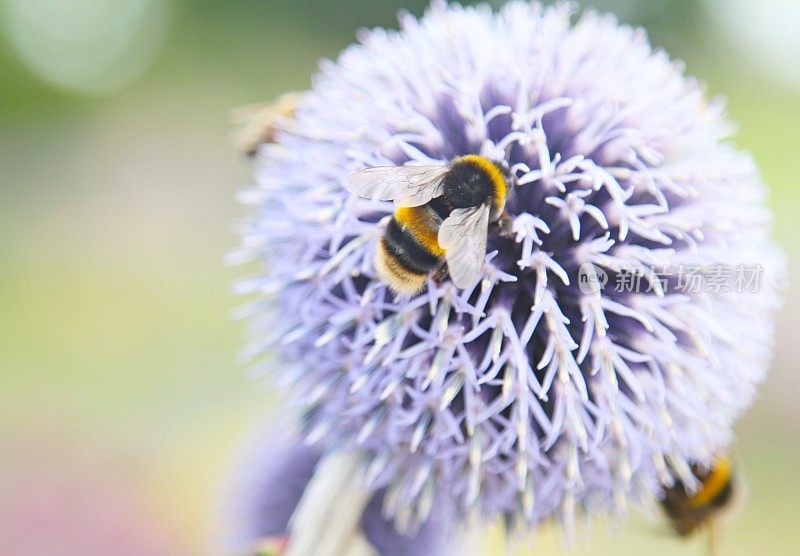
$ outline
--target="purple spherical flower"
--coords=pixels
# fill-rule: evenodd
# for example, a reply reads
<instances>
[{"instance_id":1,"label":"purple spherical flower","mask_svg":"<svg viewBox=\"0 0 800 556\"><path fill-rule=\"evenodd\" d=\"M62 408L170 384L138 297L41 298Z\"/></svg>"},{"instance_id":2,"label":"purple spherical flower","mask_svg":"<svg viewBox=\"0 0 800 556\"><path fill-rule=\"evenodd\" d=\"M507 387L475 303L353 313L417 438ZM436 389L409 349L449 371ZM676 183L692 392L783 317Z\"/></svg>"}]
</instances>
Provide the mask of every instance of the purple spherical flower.
<instances>
[{"instance_id":1,"label":"purple spherical flower","mask_svg":"<svg viewBox=\"0 0 800 556\"><path fill-rule=\"evenodd\" d=\"M278 350L287 363L280 377L292 385L308 439L332 450L343 447L363 449L368 484L386 490L383 509L403 524L424 521L431 506L452 504L461 514L502 515L530 524L554 517L569 525L577 512L618 512L628 501L650 497L676 475L691 484L691 464L707 464L732 441L732 423L749 404L769 362L782 258L769 237L770 214L763 205L765 191L751 157L725 142L731 130L720 101L708 101L701 86L662 52L653 50L641 30L619 25L614 18L589 12L572 21L573 6L513 2L494 14L488 7L464 8L436 2L423 19L402 15L400 31L367 30L336 62L325 62L288 127L258 151L255 187L244 195L254 209L243 230L246 258L267 261L267 272L244 282L243 288L264 295L257 309L255 352ZM490 235L482 280L461 291L446 279L412 298L396 296L375 276L374 253L392 204L356 198L342 187L347 176L365 166L443 163L470 152L506 162L515 179L506 209L513 218L512 236Z\"/></svg>"}]
</instances>

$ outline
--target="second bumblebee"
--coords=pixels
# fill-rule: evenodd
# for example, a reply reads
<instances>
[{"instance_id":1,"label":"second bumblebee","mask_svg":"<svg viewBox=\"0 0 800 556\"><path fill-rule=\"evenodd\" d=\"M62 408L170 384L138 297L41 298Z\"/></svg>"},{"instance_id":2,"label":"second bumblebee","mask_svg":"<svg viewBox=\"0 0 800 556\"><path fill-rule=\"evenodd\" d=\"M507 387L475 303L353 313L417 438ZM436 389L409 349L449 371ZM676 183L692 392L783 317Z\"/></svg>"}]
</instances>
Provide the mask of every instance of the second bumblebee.
<instances>
[{"instance_id":1,"label":"second bumblebee","mask_svg":"<svg viewBox=\"0 0 800 556\"><path fill-rule=\"evenodd\" d=\"M710 524L727 510L731 509L739 498L741 486L735 477L731 460L726 457L718 457L710 469L705 470L698 468L693 469L693 473L697 479L699 484L697 491L691 494L687 492L687 487L680 480L671 486L665 488L661 504L675 532L682 536L688 536L703 526Z\"/></svg>"}]
</instances>

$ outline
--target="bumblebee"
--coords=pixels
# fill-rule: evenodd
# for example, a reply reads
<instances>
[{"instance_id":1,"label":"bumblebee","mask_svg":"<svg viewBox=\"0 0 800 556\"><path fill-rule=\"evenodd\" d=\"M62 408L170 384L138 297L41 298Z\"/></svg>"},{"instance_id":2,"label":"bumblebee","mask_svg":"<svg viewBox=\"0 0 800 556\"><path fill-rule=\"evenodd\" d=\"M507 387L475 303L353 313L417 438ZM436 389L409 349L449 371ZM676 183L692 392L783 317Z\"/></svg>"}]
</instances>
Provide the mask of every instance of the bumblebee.
<instances>
[{"instance_id":1,"label":"bumblebee","mask_svg":"<svg viewBox=\"0 0 800 556\"><path fill-rule=\"evenodd\" d=\"M303 97L303 93L291 92L281 96L271 104L250 105L238 108L232 114L234 121L241 124L241 128L237 134L236 139L239 149L249 156L254 156L260 145L273 142L277 131L285 128L295 113Z\"/></svg>"},{"instance_id":2,"label":"bumblebee","mask_svg":"<svg viewBox=\"0 0 800 556\"><path fill-rule=\"evenodd\" d=\"M664 489L664 494L660 503L669 520L674 531L681 536L689 536L703 526L712 525L714 520L733 506L738 497L740 484L735 478L731 461L725 457L718 457L710 469L704 470L695 467L692 471L699 482L699 487L694 494L688 494L685 484L676 480L672 486Z\"/></svg>"},{"instance_id":3,"label":"bumblebee","mask_svg":"<svg viewBox=\"0 0 800 556\"><path fill-rule=\"evenodd\" d=\"M509 186L509 173L503 166L483 156L466 155L456 158L446 165L373 167L360 170L348 177L346 187L351 192L372 200L394 201L396 208L377 247L375 263L379 277L397 293L413 295L421 291L432 272L443 278L447 271L458 288L468 287L480 277L484 261L490 222L504 225L508 219L504 212Z\"/></svg>"}]
</instances>

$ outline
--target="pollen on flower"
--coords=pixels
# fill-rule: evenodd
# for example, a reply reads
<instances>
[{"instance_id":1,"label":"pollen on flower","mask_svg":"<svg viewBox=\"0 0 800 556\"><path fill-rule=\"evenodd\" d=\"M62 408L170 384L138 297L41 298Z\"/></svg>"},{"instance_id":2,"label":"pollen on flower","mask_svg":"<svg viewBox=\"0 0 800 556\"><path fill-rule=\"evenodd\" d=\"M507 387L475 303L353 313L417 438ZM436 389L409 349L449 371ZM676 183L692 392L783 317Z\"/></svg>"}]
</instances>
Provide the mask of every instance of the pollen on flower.
<instances>
[{"instance_id":1,"label":"pollen on flower","mask_svg":"<svg viewBox=\"0 0 800 556\"><path fill-rule=\"evenodd\" d=\"M554 517L570 527L579 511L623 511L627 501L650 497L673 476L691 482L691 464L707 465L731 440L733 422L748 405L768 363L782 257L768 237L770 215L763 206L764 187L750 157L723 142L730 130L720 105L706 101L702 88L663 53L652 49L642 32L590 11L576 18L571 4L545 8L536 3L512 2L495 14L486 6L467 8L436 2L422 20L403 14L400 31L368 30L334 62L324 63L311 91L303 96L292 126L258 149L255 188L242 197L253 207L242 231L245 247L238 258L266 261L265 275L248 279L242 289L264 294L249 313L255 315L253 354L279 352L288 364L280 373L302 410L307 439L329 449L345 446L363 448L367 481L375 488L385 488L384 511L404 527L422 523L436 503L452 503L461 514L505 515L530 525ZM393 205L347 194L345 177L366 166L442 163L473 152L506 162L515 182L505 207L513 221L509 235L490 234L482 279L465 289L431 279L419 296L396 296L377 276L373 257ZM765 278L758 292L743 294L715 290L675 291L680 278L659 275L659 269L715 264L734 265L763 264Z\"/></svg>"}]
</instances>

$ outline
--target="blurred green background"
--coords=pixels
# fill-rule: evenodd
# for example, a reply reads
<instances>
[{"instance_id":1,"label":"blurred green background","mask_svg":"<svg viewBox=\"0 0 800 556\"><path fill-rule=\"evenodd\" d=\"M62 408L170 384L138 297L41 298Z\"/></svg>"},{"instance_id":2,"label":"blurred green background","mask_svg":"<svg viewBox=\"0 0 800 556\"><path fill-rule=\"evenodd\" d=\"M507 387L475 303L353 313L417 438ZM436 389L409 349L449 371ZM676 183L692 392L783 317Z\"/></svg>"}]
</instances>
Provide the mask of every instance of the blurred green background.
<instances>
[{"instance_id":1,"label":"blurred green background","mask_svg":"<svg viewBox=\"0 0 800 556\"><path fill-rule=\"evenodd\" d=\"M319 58L335 57L361 26L394 26L399 7L422 14L424 1L277 2L246 0L0 0L0 374L0 551L4 554L202 554L214 552L214 513L223 481L240 439L276 402L276 395L247 375L247 367L237 360L243 325L227 318L238 301L229 289L240 270L224 268L223 255L238 242L231 229L239 213L234 193L249 181L247 163L232 149L230 109L309 86ZM646 27L653 42L686 61L689 72L708 82L710 94L727 95L731 117L739 123L736 143L753 152L771 189L770 203L777 215L775 232L795 267L799 260L796 220L800 204L797 170L800 115L800 3L790 0L762 3L758 0L608 0L589 4L617 13L622 21ZM740 425L737 449L750 486L750 502L734 526L725 529L720 554L796 554L800 493L800 376L792 344L797 334L800 296L791 286L779 322L775 366L756 403ZM612 536L600 525L575 554L703 554L705 540L674 541L656 517L638 517ZM538 545L541 554L562 553L561 540L546 533ZM484 543L499 551L500 541Z\"/></svg>"}]
</instances>

